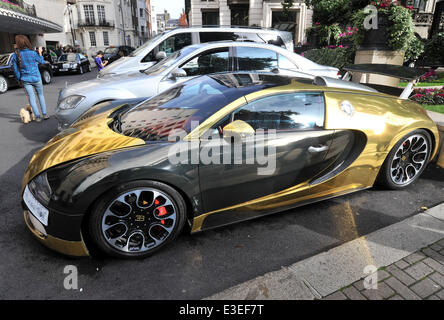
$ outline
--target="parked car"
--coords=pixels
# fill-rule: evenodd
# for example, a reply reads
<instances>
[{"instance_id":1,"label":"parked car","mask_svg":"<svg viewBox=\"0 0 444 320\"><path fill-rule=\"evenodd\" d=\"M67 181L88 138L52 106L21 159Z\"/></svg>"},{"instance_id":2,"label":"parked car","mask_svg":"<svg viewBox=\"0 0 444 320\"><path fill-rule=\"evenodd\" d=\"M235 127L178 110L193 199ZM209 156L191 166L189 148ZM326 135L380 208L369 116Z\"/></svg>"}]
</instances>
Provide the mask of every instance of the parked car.
<instances>
[{"instance_id":1,"label":"parked car","mask_svg":"<svg viewBox=\"0 0 444 320\"><path fill-rule=\"evenodd\" d=\"M236 71L266 71L273 70L282 74L301 76L301 71L308 78L318 75L337 77L339 69L335 68L319 65L286 49L272 45L247 42L217 42L188 46L174 53L164 60L142 72L138 71L124 74L108 74L96 79L72 85L60 91L56 115L61 129L65 129L90 108L100 102L125 98L150 97L178 83L188 80L193 77L217 72Z\"/></svg>"},{"instance_id":2,"label":"parked car","mask_svg":"<svg viewBox=\"0 0 444 320\"><path fill-rule=\"evenodd\" d=\"M19 85L15 75L12 63L12 53L8 53L6 54L0 54L0 94L7 92L8 89L12 87L16 87ZM53 74L52 68L49 62L45 61L43 64L39 64L39 70L41 74L43 83L47 84L51 83Z\"/></svg>"},{"instance_id":3,"label":"parked car","mask_svg":"<svg viewBox=\"0 0 444 320\"><path fill-rule=\"evenodd\" d=\"M104 60L108 60L108 65L122 57L125 57L135 50L135 48L128 46L121 46L113 47L115 46L110 46L104 50Z\"/></svg>"},{"instance_id":4,"label":"parked car","mask_svg":"<svg viewBox=\"0 0 444 320\"><path fill-rule=\"evenodd\" d=\"M62 253L77 256L87 255L91 246L110 255L123 258L144 257L172 242L188 224L196 232L289 209L372 187L376 183L391 189L404 189L416 181L439 148L439 135L437 127L420 105L410 100L376 92L352 82L335 80L334 86L317 85L318 81L268 74L238 72L207 75L179 84L141 103L127 101L109 108L109 102L91 109L85 117L53 138L31 158L22 183L22 203L26 223L34 235L44 244ZM265 161L251 158L255 151L252 139L266 140L269 158ZM232 150L238 150L241 163L233 164ZM263 130L275 133L264 137ZM196 162L189 153L197 152ZM206 161L210 151L212 161ZM258 175L260 169L269 170Z\"/></svg>"},{"instance_id":5,"label":"parked car","mask_svg":"<svg viewBox=\"0 0 444 320\"><path fill-rule=\"evenodd\" d=\"M263 43L273 44L287 49L292 52L294 47L292 34L289 32L271 29L248 27L218 27L200 27L178 28L161 33L156 36L134 51L127 57L125 57L100 71L100 74L119 73L124 73L130 71L137 71L148 68L167 56L189 45L203 43L218 41L241 41Z\"/></svg>"},{"instance_id":6,"label":"parked car","mask_svg":"<svg viewBox=\"0 0 444 320\"><path fill-rule=\"evenodd\" d=\"M81 53L65 53L60 56L57 61L58 62L53 65L53 69L56 74L65 73L77 73L82 74L86 72L91 72L91 67L89 59Z\"/></svg>"}]
</instances>

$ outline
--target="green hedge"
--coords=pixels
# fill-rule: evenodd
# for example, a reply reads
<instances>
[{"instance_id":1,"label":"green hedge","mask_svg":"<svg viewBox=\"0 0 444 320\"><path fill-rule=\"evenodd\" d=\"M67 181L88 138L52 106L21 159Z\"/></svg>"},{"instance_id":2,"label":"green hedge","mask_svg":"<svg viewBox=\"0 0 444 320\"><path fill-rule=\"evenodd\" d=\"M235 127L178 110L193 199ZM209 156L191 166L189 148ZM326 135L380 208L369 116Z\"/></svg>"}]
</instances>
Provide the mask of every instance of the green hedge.
<instances>
[{"instance_id":1,"label":"green hedge","mask_svg":"<svg viewBox=\"0 0 444 320\"><path fill-rule=\"evenodd\" d=\"M344 48L339 47L335 48L326 48L312 49L307 51L303 53L303 56L317 63L324 65L335 67L341 70L346 66L350 65L354 63L355 52L355 48Z\"/></svg>"}]
</instances>

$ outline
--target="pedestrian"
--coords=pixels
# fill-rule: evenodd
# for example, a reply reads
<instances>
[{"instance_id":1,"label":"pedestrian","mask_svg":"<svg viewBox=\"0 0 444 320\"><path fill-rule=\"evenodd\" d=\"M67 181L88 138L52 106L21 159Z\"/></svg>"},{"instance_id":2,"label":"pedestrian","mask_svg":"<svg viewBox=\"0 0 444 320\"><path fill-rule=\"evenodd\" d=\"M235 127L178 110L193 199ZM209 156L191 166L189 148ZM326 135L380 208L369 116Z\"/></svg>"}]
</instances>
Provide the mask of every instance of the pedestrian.
<instances>
[{"instance_id":1,"label":"pedestrian","mask_svg":"<svg viewBox=\"0 0 444 320\"><path fill-rule=\"evenodd\" d=\"M23 86L28 96L30 105L31 105L36 121L40 123L42 119L49 119L46 108L46 104L43 92L43 86L41 76L38 65L44 63L42 55L42 48L38 47L38 53L32 49L31 43L27 37L23 35L17 35L15 38L17 49L13 55L13 66L15 75L20 85ZM37 91L39 101L42 113L41 117L37 104L34 89Z\"/></svg>"},{"instance_id":2,"label":"pedestrian","mask_svg":"<svg viewBox=\"0 0 444 320\"><path fill-rule=\"evenodd\" d=\"M108 61L102 61L103 55L104 54L103 51L99 51L96 56L95 61L96 64L99 72L100 71L108 64Z\"/></svg>"}]
</instances>

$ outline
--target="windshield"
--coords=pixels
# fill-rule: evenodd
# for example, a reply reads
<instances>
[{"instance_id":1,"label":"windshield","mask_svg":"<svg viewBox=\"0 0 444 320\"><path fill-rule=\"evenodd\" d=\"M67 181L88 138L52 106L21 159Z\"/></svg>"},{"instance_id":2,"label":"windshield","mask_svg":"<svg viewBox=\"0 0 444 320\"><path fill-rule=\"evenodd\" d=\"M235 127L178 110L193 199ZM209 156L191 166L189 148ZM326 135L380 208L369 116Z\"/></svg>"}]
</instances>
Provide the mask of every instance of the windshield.
<instances>
[{"instance_id":1,"label":"windshield","mask_svg":"<svg viewBox=\"0 0 444 320\"><path fill-rule=\"evenodd\" d=\"M149 40L140 47L138 48L129 55L129 56L133 57L138 55L139 53L143 51L149 46L166 33L164 32L157 35Z\"/></svg>"},{"instance_id":2,"label":"windshield","mask_svg":"<svg viewBox=\"0 0 444 320\"><path fill-rule=\"evenodd\" d=\"M119 50L120 49L113 47L115 48L106 48L104 52L104 54L117 54Z\"/></svg>"},{"instance_id":3,"label":"windshield","mask_svg":"<svg viewBox=\"0 0 444 320\"><path fill-rule=\"evenodd\" d=\"M11 54L4 54L0 55L0 66L7 66L8 64L9 59L10 55Z\"/></svg>"},{"instance_id":4,"label":"windshield","mask_svg":"<svg viewBox=\"0 0 444 320\"><path fill-rule=\"evenodd\" d=\"M285 84L276 80L276 76L253 74L228 74L222 73L199 77L175 86L152 98L124 114L121 119L119 131L127 136L140 138L146 141L168 141L169 134L176 130L183 130L187 133L191 132L192 128L204 121L220 109L235 100L247 94L272 86L288 84L290 79L285 77ZM273 82L267 81L273 78Z\"/></svg>"},{"instance_id":5,"label":"windshield","mask_svg":"<svg viewBox=\"0 0 444 320\"><path fill-rule=\"evenodd\" d=\"M190 46L182 49L173 53L166 58L162 60L156 64L150 67L143 71L145 74L150 75L157 75L159 74L174 64L175 62L184 57L188 57L192 52L196 50L196 48L192 46Z\"/></svg>"},{"instance_id":6,"label":"windshield","mask_svg":"<svg viewBox=\"0 0 444 320\"><path fill-rule=\"evenodd\" d=\"M58 61L63 62L75 62L76 60L76 54L68 53L70 54L64 54L60 56Z\"/></svg>"}]
</instances>

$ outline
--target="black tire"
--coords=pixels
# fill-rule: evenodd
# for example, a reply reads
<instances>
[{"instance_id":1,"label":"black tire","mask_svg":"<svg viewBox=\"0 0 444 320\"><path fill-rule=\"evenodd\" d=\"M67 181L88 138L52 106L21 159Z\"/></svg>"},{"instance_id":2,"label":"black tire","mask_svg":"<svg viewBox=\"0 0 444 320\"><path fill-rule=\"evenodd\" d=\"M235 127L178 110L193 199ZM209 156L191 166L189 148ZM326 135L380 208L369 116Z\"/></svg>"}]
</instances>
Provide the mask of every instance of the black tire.
<instances>
[{"instance_id":1,"label":"black tire","mask_svg":"<svg viewBox=\"0 0 444 320\"><path fill-rule=\"evenodd\" d=\"M112 189L99 199L94 206L88 221L88 231L91 239L97 247L100 250L106 254L114 257L127 259L134 258L143 258L148 256L161 249L176 239L184 227L186 219L186 205L181 195L173 188L163 183L154 181L142 180L141 181L129 182ZM144 248L145 251L138 251L130 252L117 248L106 239L102 224L106 220L105 213L117 200L120 196L143 189L144 190L151 189L156 190L168 197L175 207L175 221L171 231L162 242L149 249ZM128 220L123 224L126 228L125 232L116 239L121 239L127 235L126 243L129 247L129 241L135 234L144 232L141 229L131 230L128 224ZM148 226L141 245L145 245L145 236L151 241L153 238L148 235L158 222L156 221ZM136 213L133 206L132 208L126 201L127 206L131 208L128 217ZM152 205L146 208L154 208L155 198L153 198ZM136 224L136 220L130 220ZM139 202L140 196L137 200Z\"/></svg>"},{"instance_id":2,"label":"black tire","mask_svg":"<svg viewBox=\"0 0 444 320\"><path fill-rule=\"evenodd\" d=\"M430 135L426 130L418 129L404 136L392 149L385 160L380 170L377 181L381 185L394 190L404 189L416 181L425 169L430 158L432 149L432 140ZM418 152L414 153L411 147L415 147L415 142L408 144L408 138L415 139L415 137L422 137L427 148L425 152L420 151L423 147L418 148ZM419 167L417 167L419 164L411 159L416 158L424 163ZM403 149L407 149L405 155L402 150L400 151L401 146L406 143ZM411 156L406 153L410 151L413 155ZM402 172L402 175L394 174L398 172ZM410 177L409 172L415 174ZM411 170L402 169L409 167ZM418 145L422 140L418 140ZM396 177L400 178L396 181ZM414 167L412 172L412 166Z\"/></svg>"},{"instance_id":3,"label":"black tire","mask_svg":"<svg viewBox=\"0 0 444 320\"><path fill-rule=\"evenodd\" d=\"M50 84L52 79L51 73L47 70L43 70L42 74L41 72L42 82L45 84Z\"/></svg>"},{"instance_id":4,"label":"black tire","mask_svg":"<svg viewBox=\"0 0 444 320\"><path fill-rule=\"evenodd\" d=\"M9 87L7 79L3 76L0 75L0 94L6 93L7 92Z\"/></svg>"}]
</instances>

